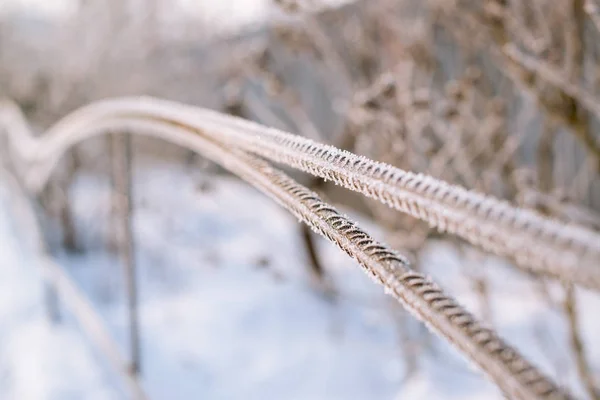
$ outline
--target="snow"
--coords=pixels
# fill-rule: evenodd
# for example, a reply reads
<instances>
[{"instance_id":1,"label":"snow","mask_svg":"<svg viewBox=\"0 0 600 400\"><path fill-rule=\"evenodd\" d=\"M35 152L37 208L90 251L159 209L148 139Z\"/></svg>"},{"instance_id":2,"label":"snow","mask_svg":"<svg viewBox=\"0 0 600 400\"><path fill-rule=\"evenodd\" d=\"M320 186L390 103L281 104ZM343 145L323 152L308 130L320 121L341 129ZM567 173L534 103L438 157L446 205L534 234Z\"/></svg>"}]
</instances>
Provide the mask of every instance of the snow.
<instances>
[{"instance_id":1,"label":"snow","mask_svg":"<svg viewBox=\"0 0 600 400\"><path fill-rule=\"evenodd\" d=\"M217 1L207 0L202 1L192 0L178 0L174 2L164 2L164 5L158 4L161 8L161 19L167 14L171 17L181 18L182 16L200 19L205 23L213 25L224 31L235 31L244 27L263 23L273 8L271 0L221 0ZM0 15L18 12L24 12L30 15L52 20L62 20L71 16L76 12L80 6L76 0L1 0L0 5ZM133 2L134 7L143 8L147 5L143 1Z\"/></svg>"},{"instance_id":2,"label":"snow","mask_svg":"<svg viewBox=\"0 0 600 400\"><path fill-rule=\"evenodd\" d=\"M443 342L434 338L395 304L345 254L322 240L318 245L339 296L330 299L311 286L296 220L266 197L234 178L196 172L174 165L137 162L135 181L135 234L137 250L142 346L142 383L152 399L193 398L226 399L501 399L499 392ZM16 219L9 187L0 181L0 399L109 399L126 398L113 371L82 334L65 305L61 307L62 323L52 324L46 319L39 270ZM473 312L482 314L483 306L473 286L471 276L485 277L493 289L490 299L490 320L507 340L562 383L573 385L577 376L568 352L565 320L541 299L531 280L495 259L466 260L458 258L455 247L439 242L426 251L422 261L427 271ZM68 270L93 303L125 353L127 346L123 277L118 261L105 245L110 238L108 186L106 178L81 173L71 187L82 253L56 252L55 257ZM580 309L590 360L600 368L600 342L592 340L600 331L600 323L594 312L600 305L599 296L580 291L585 308ZM351 215L372 233L382 235L362 217Z\"/></svg>"},{"instance_id":3,"label":"snow","mask_svg":"<svg viewBox=\"0 0 600 400\"><path fill-rule=\"evenodd\" d=\"M114 399L120 396L115 387L106 379L106 372L99 364L85 339L72 324L52 325L46 317L42 299L42 288L35 257L25 245L26 240L19 240L18 229L8 204L9 192L5 182L0 182L0 398L8 400L67 399L83 398L90 399Z\"/></svg>"},{"instance_id":4,"label":"snow","mask_svg":"<svg viewBox=\"0 0 600 400\"><path fill-rule=\"evenodd\" d=\"M62 18L72 13L76 7L76 3L72 0L3 0L0 4L0 14L6 13L7 14L19 10L26 10L28 14L32 14L44 16L50 18Z\"/></svg>"}]
</instances>

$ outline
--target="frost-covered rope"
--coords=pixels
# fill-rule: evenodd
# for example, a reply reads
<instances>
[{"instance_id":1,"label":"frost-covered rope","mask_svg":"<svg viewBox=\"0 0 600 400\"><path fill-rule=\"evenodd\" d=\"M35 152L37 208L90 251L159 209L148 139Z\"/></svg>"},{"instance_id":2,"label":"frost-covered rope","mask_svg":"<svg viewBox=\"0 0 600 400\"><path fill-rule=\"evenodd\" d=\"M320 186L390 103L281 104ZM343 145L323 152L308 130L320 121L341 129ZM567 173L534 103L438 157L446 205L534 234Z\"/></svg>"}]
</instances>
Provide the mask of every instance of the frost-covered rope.
<instances>
[{"instance_id":1,"label":"frost-covered rope","mask_svg":"<svg viewBox=\"0 0 600 400\"><path fill-rule=\"evenodd\" d=\"M600 289L600 234L574 224L566 224L543 216L533 211L517 208L504 201L455 186L428 176L409 172L297 136L241 119L208 110L167 101L144 97L106 100L83 108L62 120L41 139L45 144L29 151L23 145L21 156L32 161L49 160L53 154L61 154L71 141L78 140L77 134L63 135L65 127L73 128L95 119L99 121L110 116L133 116L167 121L175 124L184 123L206 132L212 139L277 162L283 163L328 180L377 200L424 221L441 231L452 233L490 252L510 258L519 266L538 273L543 273L591 288ZM43 184L52 169L42 164L32 176L32 182Z\"/></svg>"},{"instance_id":2,"label":"frost-covered rope","mask_svg":"<svg viewBox=\"0 0 600 400\"><path fill-rule=\"evenodd\" d=\"M90 119L87 124L74 124L62 125L63 131L80 140L102 133L122 130L159 137L193 150L230 170L274 199L320 234L326 237L358 262L368 274L385 287L386 292L394 297L432 330L444 338L462 354L482 370L508 397L516 399L566 399L570 396L542 374L515 350L498 337L495 332L479 323L452 298L444 293L436 284L423 275L411 270L408 261L398 253L375 241L355 224L332 207L325 203L316 195L264 161L234 148L228 150L221 144L210 139L211 135L181 122L177 123L136 116L123 117L106 117L100 120ZM68 141L72 146L77 141Z\"/></svg>"}]
</instances>

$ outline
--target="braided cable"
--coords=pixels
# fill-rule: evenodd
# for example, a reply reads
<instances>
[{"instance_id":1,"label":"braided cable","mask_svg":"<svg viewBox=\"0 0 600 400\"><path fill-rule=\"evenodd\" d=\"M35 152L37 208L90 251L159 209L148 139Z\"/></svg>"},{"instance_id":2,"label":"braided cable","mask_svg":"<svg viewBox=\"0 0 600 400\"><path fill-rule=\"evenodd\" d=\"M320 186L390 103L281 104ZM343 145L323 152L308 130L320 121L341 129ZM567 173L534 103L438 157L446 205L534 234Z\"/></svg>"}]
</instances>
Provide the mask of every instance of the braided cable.
<instances>
[{"instance_id":1,"label":"braided cable","mask_svg":"<svg viewBox=\"0 0 600 400\"><path fill-rule=\"evenodd\" d=\"M238 118L203 109L162 100L144 97L108 100L85 107L65 118L46 135L46 147L37 149L50 153L57 153L55 148L74 138L58 135L65 126L75 126L92 118L99 120L108 116L136 116L163 120L173 123L183 122L203 131L212 139L247 152L253 153L274 162L285 164L325 179L374 199L423 221L442 232L451 233L489 252L512 259L517 265L529 271L545 274L590 288L600 289L600 234L575 224L566 224L533 211L514 207L510 203L432 178L426 175L413 173L300 137Z\"/></svg>"},{"instance_id":2,"label":"braided cable","mask_svg":"<svg viewBox=\"0 0 600 400\"><path fill-rule=\"evenodd\" d=\"M221 165L269 195L317 232L331 241L357 261L370 276L383 285L386 292L394 297L431 329L444 338L462 354L481 369L506 395L516 399L569 399L569 395L541 373L515 350L504 342L495 332L479 323L451 297L445 294L442 289L425 276L410 269L408 261L401 255L374 240L351 221L324 202L314 193L296 182L264 161L233 147L228 150L227 143L214 141L213 134L189 125L184 121L175 122L153 117L134 115L117 117L104 115L100 118L92 113L86 117L81 115L52 129L48 135L33 139L27 144L37 147L31 150L38 164L26 175L45 174L54 167L56 160L71 146L89 137L109 132L126 130L136 133L151 135L191 149ZM47 152L49 148L55 149L56 153Z\"/></svg>"}]
</instances>

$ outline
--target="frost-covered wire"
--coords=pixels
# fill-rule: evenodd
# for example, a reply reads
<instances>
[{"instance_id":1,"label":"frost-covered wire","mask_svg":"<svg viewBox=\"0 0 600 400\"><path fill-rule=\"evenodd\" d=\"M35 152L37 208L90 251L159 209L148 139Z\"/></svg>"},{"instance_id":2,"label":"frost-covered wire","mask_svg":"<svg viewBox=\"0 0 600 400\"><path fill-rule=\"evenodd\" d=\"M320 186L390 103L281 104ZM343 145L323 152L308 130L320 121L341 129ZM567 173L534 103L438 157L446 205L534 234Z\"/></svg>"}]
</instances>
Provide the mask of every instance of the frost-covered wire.
<instances>
[{"instance_id":1,"label":"frost-covered wire","mask_svg":"<svg viewBox=\"0 0 600 400\"><path fill-rule=\"evenodd\" d=\"M85 107L65 118L43 137L44 145L31 152L23 145L21 156L32 160L49 160L76 139L78 134L68 135L62 134L66 128L76 131L78 126L87 124L92 119L99 121L111 116L132 116L185 124L201 129L214 140L263 157L275 162L283 163L328 180L382 202L394 208L426 222L440 231L454 234L485 250L514 260L517 265L534 272L546 274L590 288L600 289L600 235L576 224L567 224L545 217L534 211L514 207L507 202L455 186L428 176L409 172L297 136L241 119L208 110L167 101L144 97L108 100ZM40 185L44 183L51 169L42 163L30 179Z\"/></svg>"},{"instance_id":2,"label":"frost-covered wire","mask_svg":"<svg viewBox=\"0 0 600 400\"><path fill-rule=\"evenodd\" d=\"M116 131L124 131L155 136L191 149L221 165L269 195L317 232L326 237L358 262L366 272L385 288L386 293L392 295L407 309L435 332L444 338L469 360L477 366L508 396L515 399L566 399L570 396L542 374L515 350L498 337L496 333L478 322L451 297L444 293L442 289L425 276L410 269L409 262L401 255L374 240L350 220L321 200L318 196L266 162L235 148L226 149L224 144L211 140L211 135L181 121L177 122L138 116L107 117L101 119L89 118L86 125L83 118L73 123L59 125L61 136L53 129L56 139L69 136L72 140L61 142L71 145L94 135ZM51 155L40 148L30 153L38 158L42 154ZM47 146L42 136L37 144ZM60 146L53 148L65 151L68 147Z\"/></svg>"}]
</instances>

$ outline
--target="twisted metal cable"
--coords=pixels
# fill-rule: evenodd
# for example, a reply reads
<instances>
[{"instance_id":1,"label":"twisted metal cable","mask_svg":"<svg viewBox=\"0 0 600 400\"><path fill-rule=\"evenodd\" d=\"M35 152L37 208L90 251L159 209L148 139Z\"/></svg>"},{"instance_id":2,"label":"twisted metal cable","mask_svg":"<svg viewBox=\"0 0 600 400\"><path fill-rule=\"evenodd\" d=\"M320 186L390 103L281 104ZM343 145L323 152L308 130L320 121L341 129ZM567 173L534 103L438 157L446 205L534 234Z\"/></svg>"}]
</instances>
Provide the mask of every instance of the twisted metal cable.
<instances>
[{"instance_id":1,"label":"twisted metal cable","mask_svg":"<svg viewBox=\"0 0 600 400\"><path fill-rule=\"evenodd\" d=\"M230 124L231 129L219 129L219 138L235 146L273 161L289 165L375 199L389 206L424 221L440 231L457 235L469 242L490 252L513 259L516 264L534 272L543 273L591 288L600 289L600 235L583 227L573 224L566 224L543 216L537 212L514 207L507 202L453 185L422 174L415 174L310 140L258 125L241 119L232 120L215 113L211 116L215 132L217 125ZM204 121L209 118L203 114Z\"/></svg>"},{"instance_id":2,"label":"twisted metal cable","mask_svg":"<svg viewBox=\"0 0 600 400\"><path fill-rule=\"evenodd\" d=\"M318 196L266 162L237 149L227 150L222 143L211 141L210 135L182 123L139 117L108 117L101 120L91 119L87 125L79 124L63 131L74 135L78 139L68 141L70 146L93 135L122 130L159 137L193 150L219 164L258 188L271 197L318 233L326 237L360 264L366 272L385 288L386 293L392 295L407 309L435 332L444 338L462 354L481 369L508 397L516 399L567 399L571 397L541 373L515 350L504 342L495 332L479 323L451 297L445 294L442 289L422 274L412 271L408 262L403 256L374 240L355 224L332 207L322 201ZM58 147L64 151L67 147Z\"/></svg>"},{"instance_id":3,"label":"twisted metal cable","mask_svg":"<svg viewBox=\"0 0 600 400\"><path fill-rule=\"evenodd\" d=\"M543 216L537 212L514 207L507 202L455 186L428 176L409 172L300 137L238 118L199 108L145 97L107 100L83 108L64 119L43 138L45 145L38 147L36 155L31 152L20 155L31 160L48 159L47 155L61 153L56 149L67 146L77 135L59 135L66 128L72 129L91 119L101 120L110 116L134 116L166 121L174 124L183 122L203 131L212 139L271 160L291 166L363 194L426 222L440 231L454 234L485 250L514 260L516 264L528 270L549 275L590 288L600 289L600 235L576 224L566 224ZM44 183L51 168L40 165L37 186Z\"/></svg>"},{"instance_id":4,"label":"twisted metal cable","mask_svg":"<svg viewBox=\"0 0 600 400\"><path fill-rule=\"evenodd\" d=\"M11 147L18 150L21 161L30 161L34 167L27 174L31 183L39 184L43 183L60 155L75 143L91 136L116 130L128 129L133 132L150 134L196 151L222 165L271 196L319 233L326 237L351 256L378 282L384 285L386 292L394 296L410 311L448 341L464 355L478 366L510 397L519 399L540 398L569 398L556 385L541 374L514 350L503 342L492 330L485 328L436 285L424 276L411 270L406 259L374 240L349 220L321 200L313 193L263 161L237 150L226 150L223 146L228 144L211 141L215 135L189 125L185 119L175 122L178 118L171 115L169 120L159 118L150 111L147 115L134 115L135 113L121 113L130 116L112 117L103 110L97 110L92 107L65 119L42 137L12 138Z\"/></svg>"},{"instance_id":5,"label":"twisted metal cable","mask_svg":"<svg viewBox=\"0 0 600 400\"><path fill-rule=\"evenodd\" d=\"M403 256L374 240L349 219L341 215L336 209L325 203L314 193L263 161L248 156L243 153L213 148L210 152L212 159L268 194L306 223L316 232L324 236L357 261L374 280L383 285L387 293L393 296L414 315L447 340L464 355L482 369L510 398L519 399L545 398L550 399L568 398L569 396L543 375L517 352L498 337L495 332L483 326L438 286L422 274L412 271L408 262ZM227 160L234 154L238 159Z\"/></svg>"}]
</instances>

